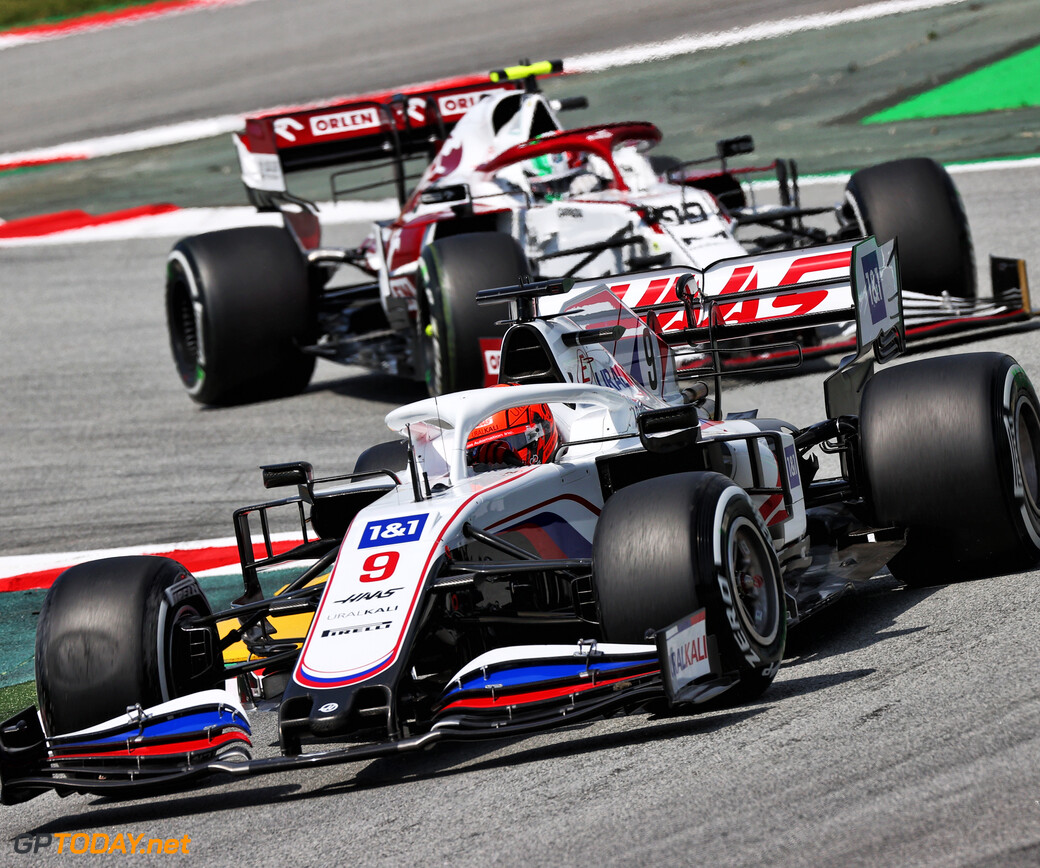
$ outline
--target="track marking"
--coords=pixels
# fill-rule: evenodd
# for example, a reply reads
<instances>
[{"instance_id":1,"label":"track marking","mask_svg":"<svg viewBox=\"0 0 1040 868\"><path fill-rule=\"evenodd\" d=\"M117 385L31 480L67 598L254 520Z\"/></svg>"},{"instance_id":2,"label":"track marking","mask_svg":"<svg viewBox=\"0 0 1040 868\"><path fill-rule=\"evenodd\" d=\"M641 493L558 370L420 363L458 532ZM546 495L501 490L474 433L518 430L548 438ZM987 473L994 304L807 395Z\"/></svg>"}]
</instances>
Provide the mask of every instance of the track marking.
<instances>
[{"instance_id":1,"label":"track marking","mask_svg":"<svg viewBox=\"0 0 1040 868\"><path fill-rule=\"evenodd\" d=\"M718 32L680 37L665 41L580 55L565 61L565 69L574 72L592 72L661 60L706 50L728 47L776 38L889 16L961 4L966 0L883 0L838 12L807 15Z\"/></svg>"},{"instance_id":2,"label":"track marking","mask_svg":"<svg viewBox=\"0 0 1040 868\"><path fill-rule=\"evenodd\" d=\"M238 206L207 208L179 208L168 205L157 205L93 216L82 212L65 212L0 223L0 248L168 237L173 238L230 228L245 226L283 225L280 213L260 213L250 206ZM369 222L397 217L400 210L396 198L374 201L318 203L322 226Z\"/></svg>"},{"instance_id":3,"label":"track marking","mask_svg":"<svg viewBox=\"0 0 1040 868\"><path fill-rule=\"evenodd\" d=\"M155 212L114 220L112 214L98 215L74 229L62 225L70 211L0 223L0 248L83 243L165 237L173 238L240 226L281 225L281 215L274 213L260 213L250 206L237 206L182 209L159 205L113 213L130 215L134 212ZM378 201L319 203L321 222L327 226L392 219L399 214L399 206L393 198ZM953 175L996 171L1040 168L1040 156L945 165ZM850 173L799 176L799 184L804 187L846 183ZM760 189L776 188L775 180L752 181L753 186Z\"/></svg>"},{"instance_id":4,"label":"track marking","mask_svg":"<svg viewBox=\"0 0 1040 868\"><path fill-rule=\"evenodd\" d=\"M49 588L61 572L74 565L102 558L122 556L149 555L169 557L178 561L194 573L201 574L211 571L226 575L231 567L236 571L240 565L235 537L201 541L174 543L63 553L0 557L0 593L7 592ZM284 552L300 542L300 536L293 534L272 534L272 547L275 553ZM254 557L264 557L263 542L254 540Z\"/></svg>"},{"instance_id":5,"label":"track marking","mask_svg":"<svg viewBox=\"0 0 1040 868\"><path fill-rule=\"evenodd\" d=\"M970 114L984 114L995 111L1012 110L1040 105L1040 45L1021 51L923 92L863 119L862 124L880 124L912 119L947 117Z\"/></svg>"},{"instance_id":6,"label":"track marking","mask_svg":"<svg viewBox=\"0 0 1040 868\"><path fill-rule=\"evenodd\" d=\"M220 7L245 5L259 0L160 0L154 3L76 16L55 22L17 27L0 33L0 51L23 45L64 38L90 32L95 32L118 26L126 26L160 18L200 11L211 11Z\"/></svg>"},{"instance_id":7,"label":"track marking","mask_svg":"<svg viewBox=\"0 0 1040 868\"><path fill-rule=\"evenodd\" d=\"M219 117L189 121L127 133L95 138L76 142L22 151L0 154L0 171L34 167L53 163L75 161L134 152L147 149L189 142L230 133L244 127L244 115L225 115Z\"/></svg>"},{"instance_id":8,"label":"track marking","mask_svg":"<svg viewBox=\"0 0 1040 868\"><path fill-rule=\"evenodd\" d=\"M854 22L961 4L966 0L885 0L839 12L795 17L770 23L586 54L564 60L565 69L573 73L598 71L655 61L706 50L766 40L802 32L826 29ZM242 128L246 114L222 116L36 149L0 154L0 171L58 162L121 154L164 145L177 144L232 132ZM351 99L351 94L316 103L294 107L277 107L252 111L247 114L294 111ZM243 3L257 0L207 0L212 3ZM4 34L0 34L0 49L3 45Z\"/></svg>"}]
</instances>

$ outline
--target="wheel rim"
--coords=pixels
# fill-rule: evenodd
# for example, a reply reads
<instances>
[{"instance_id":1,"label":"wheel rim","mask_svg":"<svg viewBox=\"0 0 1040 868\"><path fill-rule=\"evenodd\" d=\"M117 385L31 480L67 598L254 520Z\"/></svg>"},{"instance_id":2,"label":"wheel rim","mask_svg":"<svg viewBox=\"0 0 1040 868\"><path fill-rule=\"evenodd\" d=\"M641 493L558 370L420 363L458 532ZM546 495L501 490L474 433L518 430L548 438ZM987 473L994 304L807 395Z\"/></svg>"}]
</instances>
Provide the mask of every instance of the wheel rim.
<instances>
[{"instance_id":1,"label":"wheel rim","mask_svg":"<svg viewBox=\"0 0 1040 868\"><path fill-rule=\"evenodd\" d=\"M1040 420L1031 401L1023 397L1017 405L1015 415L1015 444L1026 500L1034 516L1040 513L1040 462Z\"/></svg>"},{"instance_id":2,"label":"wheel rim","mask_svg":"<svg viewBox=\"0 0 1040 868\"><path fill-rule=\"evenodd\" d=\"M773 559L760 530L753 522L741 517L731 526L728 547L729 579L734 591L736 607L744 627L758 644L767 646L775 640L780 627L779 610L780 603Z\"/></svg>"}]
</instances>

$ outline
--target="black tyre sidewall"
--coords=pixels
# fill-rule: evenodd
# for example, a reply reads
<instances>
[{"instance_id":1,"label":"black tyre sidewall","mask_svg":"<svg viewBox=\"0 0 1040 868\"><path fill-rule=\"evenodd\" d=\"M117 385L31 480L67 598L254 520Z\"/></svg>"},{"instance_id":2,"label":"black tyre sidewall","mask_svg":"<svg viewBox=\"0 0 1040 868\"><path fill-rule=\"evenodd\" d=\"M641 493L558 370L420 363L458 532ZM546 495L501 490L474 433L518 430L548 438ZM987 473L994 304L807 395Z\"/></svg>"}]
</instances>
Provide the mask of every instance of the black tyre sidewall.
<instances>
[{"instance_id":1,"label":"black tyre sidewall","mask_svg":"<svg viewBox=\"0 0 1040 868\"><path fill-rule=\"evenodd\" d=\"M876 236L880 244L897 237L901 282L904 290L934 295L944 292L958 298L974 298L977 294L976 270L969 226L957 189L946 170L934 160L923 158L910 158L880 164L855 172L849 180L846 190L846 217L853 219L859 233Z\"/></svg>"},{"instance_id":2,"label":"black tyre sidewall","mask_svg":"<svg viewBox=\"0 0 1040 868\"><path fill-rule=\"evenodd\" d=\"M173 356L181 381L191 397L202 404L227 405L294 394L307 387L315 365L314 357L300 352L298 346L312 339L316 325L308 272L297 244L285 229L277 227L246 227L197 235L177 242L168 258L166 300L167 320ZM193 365L192 345L184 333L190 327L204 361ZM202 312L186 321L196 308Z\"/></svg>"},{"instance_id":3,"label":"black tyre sidewall","mask_svg":"<svg viewBox=\"0 0 1040 868\"><path fill-rule=\"evenodd\" d=\"M418 330L418 363L431 395L444 394L483 386L485 365L480 344L480 338L501 338L506 327L497 323L508 316L507 304L477 305L476 295L479 290L518 283L520 276L528 274L528 264L521 248L511 236L496 231L455 235L434 241L423 250L420 272Z\"/></svg>"},{"instance_id":4,"label":"black tyre sidewall","mask_svg":"<svg viewBox=\"0 0 1040 868\"><path fill-rule=\"evenodd\" d=\"M188 616L210 613L208 602L191 573L176 561L165 558L143 556L104 559L75 566L64 572L51 587L40 612L36 641L36 683L45 729L52 735L71 732L112 719L136 704L149 707L202 686L190 685L181 661L170 657L174 625Z\"/></svg>"},{"instance_id":5,"label":"black tyre sidewall","mask_svg":"<svg viewBox=\"0 0 1040 868\"><path fill-rule=\"evenodd\" d=\"M908 528L907 547L890 564L891 571L908 584L923 585L983 575L1009 566L1034 564L1040 551L1040 508L1037 504L1037 456L1040 421L1035 391L1024 371L1011 357L996 353L976 353L916 361L877 373L866 385L861 407L860 430L862 456L873 523ZM1023 462L1017 443L1022 425L1031 431L1031 447Z\"/></svg>"}]
</instances>

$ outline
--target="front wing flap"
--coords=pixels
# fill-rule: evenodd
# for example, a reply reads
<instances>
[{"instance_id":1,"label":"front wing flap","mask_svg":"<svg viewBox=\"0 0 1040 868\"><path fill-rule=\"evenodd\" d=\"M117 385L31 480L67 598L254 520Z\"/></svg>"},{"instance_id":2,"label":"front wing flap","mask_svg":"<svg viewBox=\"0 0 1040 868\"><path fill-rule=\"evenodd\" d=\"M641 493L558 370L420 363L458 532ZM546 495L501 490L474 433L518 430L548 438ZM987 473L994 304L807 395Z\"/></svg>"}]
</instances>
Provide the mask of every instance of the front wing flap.
<instances>
[{"instance_id":1,"label":"front wing flap","mask_svg":"<svg viewBox=\"0 0 1040 868\"><path fill-rule=\"evenodd\" d=\"M607 645L589 641L575 646L522 646L503 649L480 656L448 683L428 732L391 741L324 750L292 756L249 759L249 725L244 712L223 690L192 695L175 713L164 707L130 710L126 716L79 733L47 739L35 709L28 709L0 725L0 803L10 805L25 801L48 790L126 796L178 789L217 775L248 776L360 761L424 749L440 741L476 740L529 733L642 708L660 700L698 702L716 695L735 682L731 673L701 678L699 696L688 690L680 698L666 692L659 649L653 645Z\"/></svg>"}]
</instances>

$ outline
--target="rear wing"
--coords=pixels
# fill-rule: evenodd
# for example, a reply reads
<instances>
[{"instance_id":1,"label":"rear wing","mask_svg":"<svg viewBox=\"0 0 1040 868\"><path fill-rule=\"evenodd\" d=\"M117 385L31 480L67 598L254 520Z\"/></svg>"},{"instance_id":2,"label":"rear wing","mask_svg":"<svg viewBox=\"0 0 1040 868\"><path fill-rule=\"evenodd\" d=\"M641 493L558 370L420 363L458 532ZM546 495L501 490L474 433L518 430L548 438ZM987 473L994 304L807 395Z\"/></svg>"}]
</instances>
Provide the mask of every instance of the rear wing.
<instances>
[{"instance_id":1,"label":"rear wing","mask_svg":"<svg viewBox=\"0 0 1040 868\"><path fill-rule=\"evenodd\" d=\"M681 324L663 339L674 346L682 342L694 348L707 344L716 371L722 371L719 342L766 337L785 331L806 331L855 321L856 325L856 359L872 356L881 363L901 353L906 343L895 240L879 246L874 238L762 255L723 260L676 281L676 294L683 307Z\"/></svg>"},{"instance_id":2,"label":"rear wing","mask_svg":"<svg viewBox=\"0 0 1040 868\"><path fill-rule=\"evenodd\" d=\"M955 299L946 295L904 294L900 287L896 241L880 245L870 237L822 245L725 259L704 268L672 267L580 281L556 280L480 292L489 300L538 298L538 314L549 318L562 313L578 321L578 312L593 314L605 295L612 295L644 324L643 336L652 331L663 347L658 371L674 370L681 389L703 387L693 381L713 378L718 412L721 376L797 367L805 357L845 353L824 387L828 416L857 415L861 391L876 364L887 362L903 352L908 337L919 339L1012 326L1040 314L1032 306L1024 260L991 256L992 297L988 299ZM615 356L634 363L626 373L640 384L652 383L635 370L635 356L614 347ZM516 313L521 322L534 317L531 300ZM666 348L672 353L675 369L663 365ZM500 371L507 371L504 344ZM626 324L621 333L629 337L635 331ZM606 324L593 321L586 328Z\"/></svg>"},{"instance_id":3,"label":"rear wing","mask_svg":"<svg viewBox=\"0 0 1040 868\"><path fill-rule=\"evenodd\" d=\"M697 373L714 375L717 400L724 366L722 343L736 339L766 338L779 332L798 331L801 338L819 328L855 322L855 349L824 382L827 418L858 414L862 388L873 372L874 362L885 363L904 352L906 337L895 239L879 246L873 236L862 240L748 258L741 266L728 259L695 273L676 287L687 321L677 336L709 363ZM786 345L756 346L760 370L777 367L768 351L790 358L792 367L802 360L801 340ZM760 273L763 287L754 287L752 276ZM734 304L726 298L738 294L740 300Z\"/></svg>"},{"instance_id":4,"label":"rear wing","mask_svg":"<svg viewBox=\"0 0 1040 868\"><path fill-rule=\"evenodd\" d=\"M905 332L895 239L881 246L871 237L860 240L723 260L703 269L675 268L581 281L566 278L481 290L476 297L480 303L511 301L516 305L507 321L519 324L565 315L580 331L562 337L562 344L551 349L541 340L524 340L521 331L510 329L503 342L500 381L516 383L561 381L562 377L609 386L620 391L647 390L668 404L676 396L668 387L673 384L699 401L707 397L707 384L694 380L714 379L714 417L721 413L721 378L724 374L777 369L774 355L789 356L784 367L795 367L802 359L802 342L813 339L815 330L828 326L855 327L855 351L843 359L825 387L829 416L856 414L860 393L876 362L890 361L905 350ZM583 359L580 349L595 344L604 346L620 364L600 377L593 359ZM724 359L730 353L741 354L745 363L730 371ZM786 343L764 343L791 332Z\"/></svg>"},{"instance_id":5,"label":"rear wing","mask_svg":"<svg viewBox=\"0 0 1040 868\"><path fill-rule=\"evenodd\" d=\"M828 406L834 416L856 413L859 392L876 363L896 358L905 348L905 329L895 240L879 246L873 238L722 260L704 269L672 268L575 283L565 294L546 293L540 302L543 314L558 311L572 314L582 307L592 289L608 290L639 317L673 353L679 380L713 378L717 405L721 405L721 377L727 373L741 373L797 366L803 358L803 344L815 340L820 328L855 325L855 342L826 387Z\"/></svg>"},{"instance_id":6,"label":"rear wing","mask_svg":"<svg viewBox=\"0 0 1040 868\"><path fill-rule=\"evenodd\" d=\"M663 341L684 357L679 369L701 374L720 373L730 368L724 356L743 354L750 363L733 366L745 371L752 367L776 367L788 346L800 358L801 342L771 345L754 340L798 331L803 338L821 327L857 322L856 356L873 347L881 360L891 355L894 343L900 346L905 338L895 245L890 242L879 247L873 237L818 246L724 259L704 268L674 267L575 283L571 293L554 301L543 300L544 312L571 309L574 296L597 286L610 290L629 308L650 324Z\"/></svg>"},{"instance_id":7,"label":"rear wing","mask_svg":"<svg viewBox=\"0 0 1040 868\"><path fill-rule=\"evenodd\" d=\"M403 161L416 158L432 159L440 145L466 111L486 96L535 88L535 76L562 73L562 61L556 60L510 67L483 75L462 76L310 107L289 109L247 117L245 131L233 134L246 188L259 194L253 202L262 208L263 201L287 192L285 175L303 170L368 163L357 171L380 168L393 170L389 179L368 182L367 188L394 182L398 200L403 204L407 187ZM333 198L339 193L355 192L366 187L338 190L333 183Z\"/></svg>"}]
</instances>

